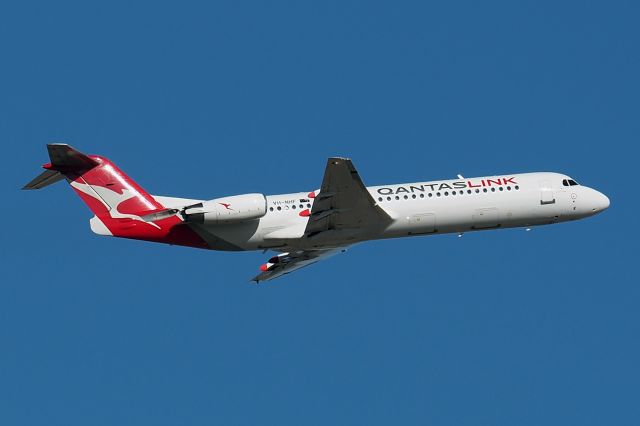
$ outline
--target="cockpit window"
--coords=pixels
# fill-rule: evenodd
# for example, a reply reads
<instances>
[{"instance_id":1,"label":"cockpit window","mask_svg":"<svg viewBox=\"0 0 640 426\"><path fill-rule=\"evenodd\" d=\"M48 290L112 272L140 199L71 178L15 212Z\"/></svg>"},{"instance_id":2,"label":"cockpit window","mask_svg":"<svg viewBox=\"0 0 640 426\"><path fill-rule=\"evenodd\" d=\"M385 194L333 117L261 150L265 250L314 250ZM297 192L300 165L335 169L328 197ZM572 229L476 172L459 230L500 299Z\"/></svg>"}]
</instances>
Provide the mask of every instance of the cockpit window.
<instances>
[{"instance_id":1,"label":"cockpit window","mask_svg":"<svg viewBox=\"0 0 640 426\"><path fill-rule=\"evenodd\" d=\"M579 185L575 180L569 179L568 181L570 186L575 186Z\"/></svg>"},{"instance_id":2,"label":"cockpit window","mask_svg":"<svg viewBox=\"0 0 640 426\"><path fill-rule=\"evenodd\" d=\"M579 185L575 180L569 179L564 179L562 182L563 186L575 186Z\"/></svg>"},{"instance_id":3,"label":"cockpit window","mask_svg":"<svg viewBox=\"0 0 640 426\"><path fill-rule=\"evenodd\" d=\"M566 180L565 178L562 182L563 186L569 186L567 178Z\"/></svg>"}]
</instances>

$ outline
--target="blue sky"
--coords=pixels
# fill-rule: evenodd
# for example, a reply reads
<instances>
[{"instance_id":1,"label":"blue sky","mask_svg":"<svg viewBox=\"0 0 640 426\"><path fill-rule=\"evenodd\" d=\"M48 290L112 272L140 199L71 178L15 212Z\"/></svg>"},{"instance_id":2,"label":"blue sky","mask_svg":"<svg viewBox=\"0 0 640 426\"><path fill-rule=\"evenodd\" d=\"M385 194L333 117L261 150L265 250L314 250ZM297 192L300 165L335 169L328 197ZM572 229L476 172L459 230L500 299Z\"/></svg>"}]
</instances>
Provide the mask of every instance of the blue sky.
<instances>
[{"instance_id":1,"label":"blue sky","mask_svg":"<svg viewBox=\"0 0 640 426\"><path fill-rule=\"evenodd\" d=\"M4 148L0 317L0 423L10 425L232 425L421 424L444 425L635 424L640 414L637 391L640 374L636 211L640 76L638 9L637 2L338 2L245 2L157 3L17 2L0 6L0 138ZM259 253L221 253L97 237L89 231L90 212L64 183L36 192L18 191L47 160L46 142L67 142L84 151L109 157L151 193L207 199L244 192L280 193L318 188L327 156L351 156L367 185L529 171L560 171L609 195L613 204L606 213L584 221L533 229L374 242L259 288L247 283L266 256Z\"/></svg>"}]
</instances>

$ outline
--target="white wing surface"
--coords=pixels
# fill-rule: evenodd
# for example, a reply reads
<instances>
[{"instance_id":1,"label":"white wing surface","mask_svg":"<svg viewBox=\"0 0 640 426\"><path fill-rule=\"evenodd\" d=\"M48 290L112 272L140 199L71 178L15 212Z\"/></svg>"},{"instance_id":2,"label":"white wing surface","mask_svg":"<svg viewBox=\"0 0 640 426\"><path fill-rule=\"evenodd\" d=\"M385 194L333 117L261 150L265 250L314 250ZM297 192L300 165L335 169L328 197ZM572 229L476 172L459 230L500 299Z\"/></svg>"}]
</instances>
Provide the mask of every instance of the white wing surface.
<instances>
[{"instance_id":1,"label":"white wing surface","mask_svg":"<svg viewBox=\"0 0 640 426\"><path fill-rule=\"evenodd\" d=\"M260 269L264 271L251 279L257 283L271 280L317 262L328 258L339 253L346 251L346 248L338 248L336 249L314 250L299 250L280 254L271 258L266 264L262 265Z\"/></svg>"}]
</instances>

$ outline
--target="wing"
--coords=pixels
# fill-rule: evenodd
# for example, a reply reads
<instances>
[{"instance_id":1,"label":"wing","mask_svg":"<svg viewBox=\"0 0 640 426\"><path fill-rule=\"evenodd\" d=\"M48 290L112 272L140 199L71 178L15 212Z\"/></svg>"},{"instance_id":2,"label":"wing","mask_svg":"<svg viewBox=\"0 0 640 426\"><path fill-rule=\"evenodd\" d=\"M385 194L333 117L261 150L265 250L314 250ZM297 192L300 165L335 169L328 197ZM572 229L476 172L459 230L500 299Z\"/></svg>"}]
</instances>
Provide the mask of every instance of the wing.
<instances>
[{"instance_id":1,"label":"wing","mask_svg":"<svg viewBox=\"0 0 640 426\"><path fill-rule=\"evenodd\" d=\"M355 234L364 232L368 229L386 227L391 221L389 215L379 206L366 188L351 160L346 158L333 157L328 159L322 184L319 193L315 195L315 199L304 234L310 238L329 231L351 231Z\"/></svg>"},{"instance_id":2,"label":"wing","mask_svg":"<svg viewBox=\"0 0 640 426\"><path fill-rule=\"evenodd\" d=\"M264 281L268 281L297 270L304 267L325 259L342 252L346 252L346 247L339 248L318 250L300 250L287 253L282 253L273 257L259 268L264 271L251 279L257 283Z\"/></svg>"},{"instance_id":3,"label":"wing","mask_svg":"<svg viewBox=\"0 0 640 426\"><path fill-rule=\"evenodd\" d=\"M271 280L339 253L346 251L346 246L361 239L362 235L377 229L385 228L393 219L378 205L363 183L351 160L346 158L333 157L328 159L322 184L319 192L309 194L315 198L309 217L304 233L303 239L309 239L314 242L310 245L317 248L293 251L274 256L265 264L261 266L262 273L251 279L256 282ZM330 242L332 248L325 248Z\"/></svg>"}]
</instances>

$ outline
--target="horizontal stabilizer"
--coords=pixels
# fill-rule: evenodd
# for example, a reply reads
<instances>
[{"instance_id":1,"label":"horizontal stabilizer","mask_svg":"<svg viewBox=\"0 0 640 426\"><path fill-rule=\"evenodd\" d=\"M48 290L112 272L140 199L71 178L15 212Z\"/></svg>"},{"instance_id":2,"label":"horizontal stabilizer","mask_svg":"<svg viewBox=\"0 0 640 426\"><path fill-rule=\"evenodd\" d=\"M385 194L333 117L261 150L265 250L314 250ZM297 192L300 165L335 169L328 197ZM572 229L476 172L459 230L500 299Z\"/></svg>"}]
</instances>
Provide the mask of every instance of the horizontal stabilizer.
<instances>
[{"instance_id":1,"label":"horizontal stabilizer","mask_svg":"<svg viewBox=\"0 0 640 426\"><path fill-rule=\"evenodd\" d=\"M27 190L40 189L64 179L64 176L60 172L53 170L46 170L40 174L35 178L25 185L22 189Z\"/></svg>"},{"instance_id":2,"label":"horizontal stabilizer","mask_svg":"<svg viewBox=\"0 0 640 426\"><path fill-rule=\"evenodd\" d=\"M51 159L51 166L46 167L55 170L81 172L86 171L100 164L97 160L93 159L70 146L66 144L48 144L47 146L50 159Z\"/></svg>"},{"instance_id":3,"label":"horizontal stabilizer","mask_svg":"<svg viewBox=\"0 0 640 426\"><path fill-rule=\"evenodd\" d=\"M40 189L64 179L64 173L82 174L100 164L97 160L86 155L66 144L48 144L47 147L51 163L43 165L43 168L47 169L23 187L24 190Z\"/></svg>"}]
</instances>

